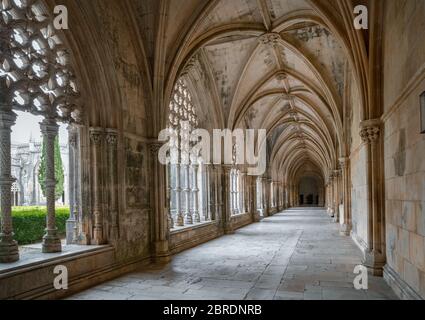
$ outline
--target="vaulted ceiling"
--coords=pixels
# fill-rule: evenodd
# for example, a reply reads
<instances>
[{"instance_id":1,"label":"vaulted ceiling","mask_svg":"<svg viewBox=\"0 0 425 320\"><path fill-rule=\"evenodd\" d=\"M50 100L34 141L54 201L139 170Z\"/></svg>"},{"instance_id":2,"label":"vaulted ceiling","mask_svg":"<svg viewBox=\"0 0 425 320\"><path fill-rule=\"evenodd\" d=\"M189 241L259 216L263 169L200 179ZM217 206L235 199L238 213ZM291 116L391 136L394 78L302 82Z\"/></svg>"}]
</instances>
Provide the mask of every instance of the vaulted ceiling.
<instances>
[{"instance_id":1,"label":"vaulted ceiling","mask_svg":"<svg viewBox=\"0 0 425 320\"><path fill-rule=\"evenodd\" d=\"M367 108L366 94L367 78L366 68L367 50L363 35L352 28L353 0L181 0L134 0L114 1L106 7L101 0L78 0L78 6L68 1L75 9L97 14L97 18L89 20L104 28L105 39L110 39L112 51L111 55L117 71L124 78L141 79L126 87L121 84L120 91L127 91L128 115L124 114L124 127L137 129L137 118L130 114L140 112L140 116L151 120L146 124L153 125L152 135L164 127L168 117L166 111L175 81L181 76L185 77L197 103L201 126L208 128L239 128L268 129L268 153L270 173L278 179L295 175L306 166L320 172L324 178L337 167L339 158L346 152L343 124L344 104L344 93L347 89L347 78L355 79L360 99L364 99L362 108ZM133 98L135 93L143 98L143 104ZM137 105L143 105L146 111L137 111ZM146 87L141 94L138 83ZM134 74L139 67L141 77Z\"/></svg>"},{"instance_id":2,"label":"vaulted ceiling","mask_svg":"<svg viewBox=\"0 0 425 320\"><path fill-rule=\"evenodd\" d=\"M191 50L182 72L191 84L203 112L203 123L206 127L213 123L219 127L267 129L271 175L293 174L305 165L313 166L325 177L338 161L337 157L339 145L338 136L342 131L342 103L349 60L341 43L324 22L309 1L299 0L222 0L213 2L193 24L191 31L187 33L186 43L190 43ZM195 12L201 1L185 1L183 6L171 1L168 20L173 22L165 33L169 38L177 37L185 25L179 17L187 8ZM185 22L192 21L186 17Z\"/></svg>"}]
</instances>

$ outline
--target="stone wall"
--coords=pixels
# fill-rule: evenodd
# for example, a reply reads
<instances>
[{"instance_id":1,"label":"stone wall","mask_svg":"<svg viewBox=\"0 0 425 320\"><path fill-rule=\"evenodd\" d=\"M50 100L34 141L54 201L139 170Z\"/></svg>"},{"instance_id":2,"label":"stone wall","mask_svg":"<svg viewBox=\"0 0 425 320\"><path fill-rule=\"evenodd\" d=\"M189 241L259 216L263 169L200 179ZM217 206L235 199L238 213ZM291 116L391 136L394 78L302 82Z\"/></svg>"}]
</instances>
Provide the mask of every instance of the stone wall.
<instances>
[{"instance_id":1,"label":"stone wall","mask_svg":"<svg viewBox=\"0 0 425 320\"><path fill-rule=\"evenodd\" d=\"M385 13L384 62L384 114L383 119L385 131L384 142L385 158L386 220L387 264L386 277L392 280L393 286L402 297L411 298L417 294L425 299L425 161L425 135L420 134L420 116L419 95L425 91L425 43L419 35L425 32L423 21L425 14L425 2L421 0L396 1L388 0Z\"/></svg>"}]
</instances>

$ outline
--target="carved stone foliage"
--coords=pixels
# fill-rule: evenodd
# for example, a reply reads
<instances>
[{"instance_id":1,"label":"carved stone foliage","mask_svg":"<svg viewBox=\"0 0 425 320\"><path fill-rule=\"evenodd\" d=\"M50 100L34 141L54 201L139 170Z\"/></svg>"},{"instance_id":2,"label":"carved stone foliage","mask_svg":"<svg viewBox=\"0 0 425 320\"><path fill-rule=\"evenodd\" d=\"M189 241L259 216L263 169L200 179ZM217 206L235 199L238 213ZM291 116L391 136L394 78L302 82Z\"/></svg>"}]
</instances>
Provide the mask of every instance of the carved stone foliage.
<instances>
[{"instance_id":1,"label":"carved stone foliage","mask_svg":"<svg viewBox=\"0 0 425 320\"><path fill-rule=\"evenodd\" d=\"M147 167L148 151L146 146L144 143L125 138L126 176L126 206L129 208L140 208L140 209L149 207L149 196L147 174L148 176Z\"/></svg>"},{"instance_id":2,"label":"carved stone foliage","mask_svg":"<svg viewBox=\"0 0 425 320\"><path fill-rule=\"evenodd\" d=\"M379 137L381 129L380 128L380 124L379 120L369 120L361 123L360 134L361 138L364 143L371 143L376 141Z\"/></svg>"}]
</instances>

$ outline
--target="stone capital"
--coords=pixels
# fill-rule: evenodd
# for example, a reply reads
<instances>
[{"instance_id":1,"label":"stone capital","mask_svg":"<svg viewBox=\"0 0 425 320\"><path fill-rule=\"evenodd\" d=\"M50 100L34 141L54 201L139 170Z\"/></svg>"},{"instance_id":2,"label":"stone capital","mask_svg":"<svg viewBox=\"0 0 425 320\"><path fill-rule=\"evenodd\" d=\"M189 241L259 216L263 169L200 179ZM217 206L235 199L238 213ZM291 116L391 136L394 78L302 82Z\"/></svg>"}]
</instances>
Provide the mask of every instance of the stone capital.
<instances>
[{"instance_id":1,"label":"stone capital","mask_svg":"<svg viewBox=\"0 0 425 320\"><path fill-rule=\"evenodd\" d=\"M117 145L118 139L118 131L114 129L107 129L106 132L106 142L107 142L109 146L114 147L118 146Z\"/></svg>"},{"instance_id":2,"label":"stone capital","mask_svg":"<svg viewBox=\"0 0 425 320\"><path fill-rule=\"evenodd\" d=\"M0 109L0 129L6 129L10 130L11 127L15 124L17 116L13 111L9 110L4 110Z\"/></svg>"},{"instance_id":3,"label":"stone capital","mask_svg":"<svg viewBox=\"0 0 425 320\"><path fill-rule=\"evenodd\" d=\"M372 143L378 140L380 134L381 128L381 123L380 119L373 119L369 120L361 121L360 126L360 135L364 143Z\"/></svg>"},{"instance_id":4,"label":"stone capital","mask_svg":"<svg viewBox=\"0 0 425 320\"><path fill-rule=\"evenodd\" d=\"M158 142L153 142L149 144L149 149L152 155L155 156L158 154L159 150L163 145L162 143Z\"/></svg>"},{"instance_id":5,"label":"stone capital","mask_svg":"<svg viewBox=\"0 0 425 320\"><path fill-rule=\"evenodd\" d=\"M43 135L46 136L56 137L58 135L59 127L55 120L51 119L45 119L40 123L40 127Z\"/></svg>"},{"instance_id":6,"label":"stone capital","mask_svg":"<svg viewBox=\"0 0 425 320\"><path fill-rule=\"evenodd\" d=\"M105 131L101 128L90 128L89 131L90 139L93 144L97 146L101 144L104 132Z\"/></svg>"}]
</instances>

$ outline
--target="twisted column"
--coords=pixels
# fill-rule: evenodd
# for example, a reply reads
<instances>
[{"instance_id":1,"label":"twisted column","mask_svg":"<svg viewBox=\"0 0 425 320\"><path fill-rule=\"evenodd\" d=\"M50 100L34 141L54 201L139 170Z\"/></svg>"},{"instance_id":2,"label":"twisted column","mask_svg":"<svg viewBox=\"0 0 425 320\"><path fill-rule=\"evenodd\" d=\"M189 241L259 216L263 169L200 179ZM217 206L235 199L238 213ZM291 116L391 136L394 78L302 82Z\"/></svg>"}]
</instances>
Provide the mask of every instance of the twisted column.
<instances>
[{"instance_id":1,"label":"twisted column","mask_svg":"<svg viewBox=\"0 0 425 320\"><path fill-rule=\"evenodd\" d=\"M54 154L55 150L55 139L57 138L59 127L53 119L45 119L40 124L41 130L44 138L46 150L46 167L45 188L47 207L47 220L46 233L43 238L42 249L43 253L48 253L61 252L61 241L57 233L55 211L55 191L56 187L55 168Z\"/></svg>"},{"instance_id":2,"label":"twisted column","mask_svg":"<svg viewBox=\"0 0 425 320\"><path fill-rule=\"evenodd\" d=\"M10 110L0 110L0 180L1 212L0 246L0 263L9 263L19 260L18 244L13 238L12 214L11 216L12 207L11 190L12 185L15 180L11 175L11 128L15 123L17 115Z\"/></svg>"}]
</instances>

